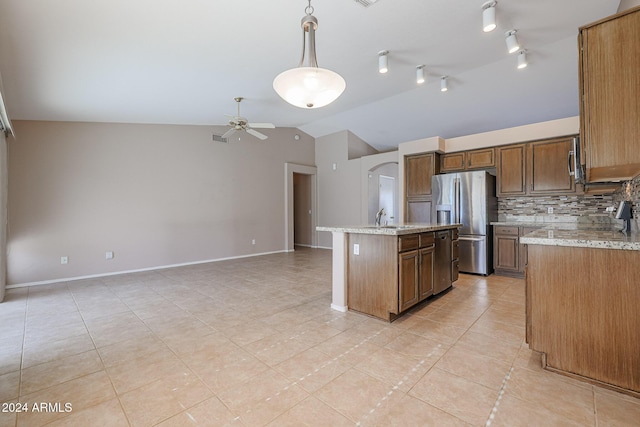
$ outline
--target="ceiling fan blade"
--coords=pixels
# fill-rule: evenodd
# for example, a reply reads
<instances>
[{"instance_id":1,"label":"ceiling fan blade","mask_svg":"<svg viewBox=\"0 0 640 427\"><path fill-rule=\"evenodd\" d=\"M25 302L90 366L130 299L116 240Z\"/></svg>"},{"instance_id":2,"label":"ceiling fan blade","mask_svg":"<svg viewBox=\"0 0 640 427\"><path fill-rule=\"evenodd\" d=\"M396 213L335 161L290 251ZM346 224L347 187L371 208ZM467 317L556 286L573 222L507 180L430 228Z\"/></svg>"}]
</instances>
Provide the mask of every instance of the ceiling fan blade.
<instances>
[{"instance_id":1,"label":"ceiling fan blade","mask_svg":"<svg viewBox=\"0 0 640 427\"><path fill-rule=\"evenodd\" d=\"M236 132L236 130L235 128L231 128L220 137L225 138L227 138L231 136L232 134Z\"/></svg>"},{"instance_id":2,"label":"ceiling fan blade","mask_svg":"<svg viewBox=\"0 0 640 427\"><path fill-rule=\"evenodd\" d=\"M271 123L248 123L248 127L249 126L253 128L275 128L275 125Z\"/></svg>"},{"instance_id":3,"label":"ceiling fan blade","mask_svg":"<svg viewBox=\"0 0 640 427\"><path fill-rule=\"evenodd\" d=\"M248 128L247 127L246 132L262 140L264 140L268 138L267 136L261 133L250 128Z\"/></svg>"}]
</instances>

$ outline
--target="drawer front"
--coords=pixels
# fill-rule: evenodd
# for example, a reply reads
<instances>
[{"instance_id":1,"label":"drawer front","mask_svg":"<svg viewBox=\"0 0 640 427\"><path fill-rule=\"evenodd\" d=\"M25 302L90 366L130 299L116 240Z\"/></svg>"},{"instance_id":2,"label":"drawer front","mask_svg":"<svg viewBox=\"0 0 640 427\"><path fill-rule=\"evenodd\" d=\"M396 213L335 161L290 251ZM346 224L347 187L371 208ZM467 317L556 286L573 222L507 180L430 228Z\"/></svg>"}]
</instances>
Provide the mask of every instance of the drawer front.
<instances>
[{"instance_id":1,"label":"drawer front","mask_svg":"<svg viewBox=\"0 0 640 427\"><path fill-rule=\"evenodd\" d=\"M518 236L519 232L519 227L496 226L495 226L494 231L495 235L505 235Z\"/></svg>"},{"instance_id":2,"label":"drawer front","mask_svg":"<svg viewBox=\"0 0 640 427\"><path fill-rule=\"evenodd\" d=\"M428 247L434 245L434 233L430 232L426 233L421 233L420 236L420 248L423 248Z\"/></svg>"},{"instance_id":3,"label":"drawer front","mask_svg":"<svg viewBox=\"0 0 640 427\"><path fill-rule=\"evenodd\" d=\"M420 238L419 234L412 234L408 235L399 236L399 251L402 252L410 250L415 250L419 248L419 244Z\"/></svg>"}]
</instances>

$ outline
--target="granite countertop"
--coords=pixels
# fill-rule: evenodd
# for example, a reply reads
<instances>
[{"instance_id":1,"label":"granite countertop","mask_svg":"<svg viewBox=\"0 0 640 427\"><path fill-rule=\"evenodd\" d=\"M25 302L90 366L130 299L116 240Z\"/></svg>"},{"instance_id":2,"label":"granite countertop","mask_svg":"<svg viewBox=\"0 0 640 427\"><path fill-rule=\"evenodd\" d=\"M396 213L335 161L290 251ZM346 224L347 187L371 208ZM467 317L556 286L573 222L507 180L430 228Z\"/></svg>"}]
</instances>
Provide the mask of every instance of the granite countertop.
<instances>
[{"instance_id":1,"label":"granite countertop","mask_svg":"<svg viewBox=\"0 0 640 427\"><path fill-rule=\"evenodd\" d=\"M560 228L556 226L542 229L531 232L520 238L520 243L534 245L543 245L607 249L630 250L640 251L640 233L632 233L626 235L620 231L610 229L604 230L600 229L568 228Z\"/></svg>"},{"instance_id":2,"label":"granite countertop","mask_svg":"<svg viewBox=\"0 0 640 427\"><path fill-rule=\"evenodd\" d=\"M320 226L316 227L316 231L326 231L359 234L390 235L401 235L424 232L444 230L456 228L460 228L463 224L434 224L405 224L382 226L366 225L352 226L326 227Z\"/></svg>"}]
</instances>

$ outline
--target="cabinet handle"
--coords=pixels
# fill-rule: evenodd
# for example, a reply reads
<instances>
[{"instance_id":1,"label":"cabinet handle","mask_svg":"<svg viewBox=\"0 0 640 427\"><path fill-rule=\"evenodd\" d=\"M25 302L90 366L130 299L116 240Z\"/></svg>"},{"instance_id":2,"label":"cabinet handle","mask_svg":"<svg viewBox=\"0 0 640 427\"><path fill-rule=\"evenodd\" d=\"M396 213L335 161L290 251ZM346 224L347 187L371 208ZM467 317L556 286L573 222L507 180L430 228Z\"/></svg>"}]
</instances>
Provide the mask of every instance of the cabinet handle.
<instances>
[{"instance_id":1,"label":"cabinet handle","mask_svg":"<svg viewBox=\"0 0 640 427\"><path fill-rule=\"evenodd\" d=\"M574 154L574 151L572 150L568 152L568 172L569 176L574 176L574 172L571 169L571 159Z\"/></svg>"}]
</instances>

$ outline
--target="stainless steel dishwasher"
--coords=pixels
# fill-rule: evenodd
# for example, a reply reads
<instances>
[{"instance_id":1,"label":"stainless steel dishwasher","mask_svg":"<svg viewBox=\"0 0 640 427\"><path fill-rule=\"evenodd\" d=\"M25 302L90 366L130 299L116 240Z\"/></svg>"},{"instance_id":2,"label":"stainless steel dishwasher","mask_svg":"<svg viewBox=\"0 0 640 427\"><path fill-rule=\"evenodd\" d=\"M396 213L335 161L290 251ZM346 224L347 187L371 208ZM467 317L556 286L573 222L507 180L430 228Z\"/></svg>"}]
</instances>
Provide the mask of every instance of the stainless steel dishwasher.
<instances>
[{"instance_id":1,"label":"stainless steel dishwasher","mask_svg":"<svg viewBox=\"0 0 640 427\"><path fill-rule=\"evenodd\" d=\"M439 231L435 233L434 281L434 294L437 294L445 290L450 287L452 283L451 278L451 230L446 230L444 231Z\"/></svg>"}]
</instances>

